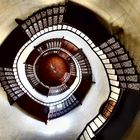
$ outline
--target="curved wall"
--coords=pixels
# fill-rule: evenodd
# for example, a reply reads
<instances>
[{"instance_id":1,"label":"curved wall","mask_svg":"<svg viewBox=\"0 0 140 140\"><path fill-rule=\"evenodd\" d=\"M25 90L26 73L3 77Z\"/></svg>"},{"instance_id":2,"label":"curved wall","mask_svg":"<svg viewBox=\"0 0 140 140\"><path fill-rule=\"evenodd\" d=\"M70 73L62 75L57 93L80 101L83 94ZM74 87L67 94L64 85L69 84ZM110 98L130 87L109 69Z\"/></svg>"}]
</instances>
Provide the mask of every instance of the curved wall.
<instances>
[{"instance_id":1,"label":"curved wall","mask_svg":"<svg viewBox=\"0 0 140 140\"><path fill-rule=\"evenodd\" d=\"M135 0L135 2L132 0L107 0L109 1L103 0L71 0L85 6L92 10L103 18L103 24L109 29L112 34L117 32L119 28L123 28L124 32L121 33L117 35L117 36L125 46L126 48L129 52L131 57L134 58L134 62L137 67L137 68L140 73L140 42L139 38L140 26L140 14L139 10L140 6L140 2L139 0ZM44 7L47 6L52 3L60 2L63 0L37 0L39 1L33 0L29 1L27 0L21 1L23 0L1 0L0 3L0 44L3 44L2 43L8 35L17 25L14 21L15 17L16 18L26 19L26 15L30 15L32 12ZM140 128L140 124L139 113L137 116L132 128L131 127L127 134L128 135L125 139L129 140L133 139L134 140L140 139L139 128ZM0 94L2 94L2 97L1 104L3 103L3 105L9 107L7 103L4 103L4 101L6 97L2 88L0 88ZM136 139L131 137L135 135ZM2 110L2 113L4 113L4 110Z\"/></svg>"}]
</instances>

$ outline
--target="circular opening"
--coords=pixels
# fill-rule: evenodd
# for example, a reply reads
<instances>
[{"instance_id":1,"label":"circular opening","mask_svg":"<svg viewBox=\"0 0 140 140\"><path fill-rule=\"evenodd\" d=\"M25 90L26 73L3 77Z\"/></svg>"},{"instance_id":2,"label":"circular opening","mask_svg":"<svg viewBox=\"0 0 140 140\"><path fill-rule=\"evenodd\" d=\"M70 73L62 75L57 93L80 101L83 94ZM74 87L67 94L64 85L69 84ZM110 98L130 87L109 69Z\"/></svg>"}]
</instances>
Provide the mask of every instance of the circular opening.
<instances>
[{"instance_id":1,"label":"circular opening","mask_svg":"<svg viewBox=\"0 0 140 140\"><path fill-rule=\"evenodd\" d=\"M52 53L52 54L43 55L38 61L35 67L36 67L37 71L37 75L41 82L43 82L45 85L53 87L51 86L58 86L64 83L68 76L70 72L70 67L68 61L64 59L64 58L60 56L56 53Z\"/></svg>"}]
</instances>

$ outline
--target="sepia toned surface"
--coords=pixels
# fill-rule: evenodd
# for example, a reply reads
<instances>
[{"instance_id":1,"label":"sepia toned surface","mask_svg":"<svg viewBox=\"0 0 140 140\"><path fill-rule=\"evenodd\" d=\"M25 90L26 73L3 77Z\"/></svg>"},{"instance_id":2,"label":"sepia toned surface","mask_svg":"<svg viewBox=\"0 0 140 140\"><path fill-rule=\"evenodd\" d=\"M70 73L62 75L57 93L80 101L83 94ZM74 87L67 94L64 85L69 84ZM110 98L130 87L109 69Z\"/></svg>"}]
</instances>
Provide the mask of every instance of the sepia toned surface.
<instances>
[{"instance_id":1,"label":"sepia toned surface","mask_svg":"<svg viewBox=\"0 0 140 140\"><path fill-rule=\"evenodd\" d=\"M103 0L82 0L80 1L76 0L72 0L87 7L92 10L100 16L101 16L104 21L104 23L109 30L113 33L117 32L118 28L123 28L124 32L119 34L118 37L125 46L129 52L131 57L134 58L135 65L140 73L140 43L139 39L140 25L140 12L139 14L140 0L131 1L133 0L111 0L107 1ZM46 132L49 139L52 140L56 138L51 138L51 134L60 134L60 137L65 134L68 135L63 131L70 127L77 127L73 120L76 118L78 122L80 115L73 117L71 115L52 122L49 122L48 126L39 122L30 119L30 115L29 117L21 112L15 106L9 106L6 95L1 87L0 89L0 114L2 114L0 117L0 139L3 140L14 140L14 139L18 140L31 139L29 140L35 139L33 140L42 139L46 139ZM32 1L24 0L0 0L0 41L1 44L8 35L17 25L14 20L17 18L25 19L29 15L35 11L39 9L47 6L53 3L60 2L59 0L30 0ZM139 129L140 125L139 113L138 113L132 125L128 131L125 135L123 139L126 140L136 140L140 139ZM55 129L56 127L56 121L59 129ZM69 140L71 140L71 136L69 136ZM58 140L62 138L57 137ZM83 108L80 112L84 110ZM73 129L73 133L75 133Z\"/></svg>"}]
</instances>

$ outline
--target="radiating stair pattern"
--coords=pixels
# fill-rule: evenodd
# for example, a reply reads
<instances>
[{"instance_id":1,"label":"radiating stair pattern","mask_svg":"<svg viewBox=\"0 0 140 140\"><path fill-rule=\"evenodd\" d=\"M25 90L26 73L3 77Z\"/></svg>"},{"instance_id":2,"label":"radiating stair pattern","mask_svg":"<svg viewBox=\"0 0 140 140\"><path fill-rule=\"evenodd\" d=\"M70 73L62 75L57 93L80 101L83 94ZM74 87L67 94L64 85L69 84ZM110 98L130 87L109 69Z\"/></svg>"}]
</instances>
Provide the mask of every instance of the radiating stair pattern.
<instances>
[{"instance_id":1,"label":"radiating stair pattern","mask_svg":"<svg viewBox=\"0 0 140 140\"><path fill-rule=\"evenodd\" d=\"M55 25L62 24L65 11L65 4L59 4L59 5L48 7L38 11L31 16L29 17L25 20L16 19L16 21L31 41L39 36L44 33L45 33L46 29L47 26L48 28L49 26L48 31L52 29L50 26ZM19 83L17 82L21 80L17 77L18 73L16 67L16 63L13 62L13 67L7 68L1 66L0 71L0 78L2 85L8 96L8 97L10 104L12 104L18 100L22 95L27 96L27 92L23 86ZM38 49L33 57L28 58L25 64L25 70L27 74L28 79L33 87L34 89L35 87L37 91L42 93L43 94L49 93L49 91L48 89L43 87L40 83L40 81L38 81L34 75L33 68L33 63L35 58L42 53L42 51L44 46L39 48ZM53 42L55 44L46 43L45 47L48 49L53 49L53 47L54 45L56 49L56 45L59 48L61 44L60 38L58 42L56 38ZM71 102L76 101L75 104L76 102L75 106L78 105L78 100L77 102L75 97L73 101L71 98L67 100L69 101L65 101L64 105L69 102L69 104L69 106ZM53 116L48 118L53 118L58 116L62 116L61 115L55 115L55 113L57 114L57 108L54 112L53 110ZM17 52L13 52L18 54L20 49L21 48L17 48ZM18 59L18 55L17 55L14 61L17 59ZM67 86L68 85L64 85L63 88L66 88ZM59 89L62 90L62 87ZM52 91L53 91L53 89L49 90ZM73 108L72 106L71 109Z\"/></svg>"},{"instance_id":2,"label":"radiating stair pattern","mask_svg":"<svg viewBox=\"0 0 140 140\"><path fill-rule=\"evenodd\" d=\"M88 61L81 49L74 55L74 56L78 61L81 68L83 80L85 79L89 79L87 78L91 77L92 73L89 62Z\"/></svg>"},{"instance_id":3,"label":"radiating stair pattern","mask_svg":"<svg viewBox=\"0 0 140 140\"><path fill-rule=\"evenodd\" d=\"M27 77L33 87L35 87L39 84L39 80L38 82L34 74L33 70L33 66L29 64L25 64L25 69Z\"/></svg>"},{"instance_id":4,"label":"radiating stair pattern","mask_svg":"<svg viewBox=\"0 0 140 140\"><path fill-rule=\"evenodd\" d=\"M92 75L91 69L87 59L86 60L86 56L82 53L82 51L77 48L75 48L74 44L72 44L68 41L63 38L60 39L54 38L43 42L38 46L35 46L33 51L30 54L26 60L24 64L25 66L25 70L27 78L34 89L42 94L46 96L57 95L57 93L62 93L71 86L76 76L77 71L74 65L69 56L64 54L62 50L67 50L72 56L76 58L77 61L81 67L83 81L82 82L82 86L84 83L84 79L87 84L88 79L90 84L91 83ZM70 61L70 71L71 75L68 81L64 85L56 87L48 87L42 86L42 82L37 79L35 74L34 73L33 66L37 57L38 57L44 53L50 53L50 51L57 54L67 60ZM38 22L36 20L36 24L32 25L33 26L30 25L31 21L24 20L26 21L19 26L23 26L22 27L26 24L28 25L26 29L24 27L23 29L30 39L26 44L27 45L34 41L35 39L43 34L49 33L50 31L61 30L66 30L74 32L87 40L89 39L82 33L78 30L67 25L61 25L61 23L60 22L56 24L47 24L50 26L45 26L43 22L39 25L38 23L38 26L40 30L33 30ZM79 98L79 94L81 94L78 88L77 93L76 93L67 98L67 100L61 101L60 102L48 105L49 107L50 105L50 110L48 116L49 119L55 118L63 115L70 111L81 103L81 98ZM16 82L21 80L15 75L18 75L18 72L16 68L18 59L19 59L20 54L24 49L25 48L22 49L18 48L20 49L16 56L14 61L13 63L14 75L12 76L16 76ZM23 87L23 91L25 91L25 96L28 96L27 93L28 92L24 86L19 81L20 87ZM40 26L43 25L43 31L40 29L42 29ZM46 20L49 20L48 16ZM28 35L32 33L32 36ZM49 9L48 11L53 11ZM65 7L61 8L61 10ZM13 101L11 104L14 103ZM60 17L62 17L61 14ZM89 42L91 42L90 39ZM86 93L87 92L83 93L86 94Z\"/></svg>"},{"instance_id":5,"label":"radiating stair pattern","mask_svg":"<svg viewBox=\"0 0 140 140\"><path fill-rule=\"evenodd\" d=\"M54 25L53 29L58 27L56 26L55 25L61 24L63 23L63 19L66 9L65 10L65 5L55 5L57 6L49 7L45 8L32 15L25 20L24 21L21 25L21 26L24 30L25 32L31 40L35 38L36 38L42 34L44 34L46 30L45 29L45 28L50 27L48 30L51 30L52 26Z\"/></svg>"},{"instance_id":6,"label":"radiating stair pattern","mask_svg":"<svg viewBox=\"0 0 140 140\"><path fill-rule=\"evenodd\" d=\"M110 91L106 103L101 106L101 109L96 116L93 116L93 118L85 127L77 139L80 140L92 140L100 132L102 128L106 126L108 122L114 113L120 101L122 94L125 89L140 90L140 82L139 75L136 70L136 66L133 64L133 60L129 57L129 53L125 49L115 37L112 37L105 41L100 45L98 45L94 37L92 39L91 33L88 34L86 28L84 28L82 33L79 29L82 29L82 24L80 28L75 28L78 26L71 23L75 23L75 18L73 21L69 21L66 16L70 15L70 11L67 12L67 8L66 4L58 4L40 10L34 13L25 20L15 19L18 24L18 29L22 36L26 36L26 39L15 45L14 54L11 50L11 53L6 60L4 56L0 58L4 58L5 62L0 64L0 79L2 86L6 92L11 105L16 102L23 108L32 114L39 117L42 120L46 122L48 118L49 119L53 119L61 116L71 111L79 105L81 105L92 84L96 82L93 77L94 77L94 73L92 73L91 65L89 61L84 52L82 47L78 47L72 42L66 39L65 32L67 31L77 36L87 43L92 50L98 57L103 65L107 75L109 84ZM67 76L67 80L61 85L55 87L46 85L40 80L37 74L36 66L38 61L40 57L51 54L56 54L68 62L70 67L70 71ZM30 45L39 38L50 33L59 33L57 32L64 34L65 36L57 37L53 37L46 40L44 39L41 43L34 47L24 63L26 77L33 89L46 98L56 96L65 93L73 84L77 80L78 82L72 91L70 91L69 95L62 99L55 102L47 102L36 99L29 92L23 84L19 76L19 72L18 63L20 56ZM7 53L7 50L2 49L3 53ZM34 107L35 105L37 109L33 109ZM8 62L9 60L11 60L9 65ZM93 40L96 42L94 45ZM76 78L79 76L78 81ZM24 102L25 99L28 102ZM35 115L38 113L39 111L39 115ZM32 108L33 112L31 112Z\"/></svg>"},{"instance_id":7,"label":"radiating stair pattern","mask_svg":"<svg viewBox=\"0 0 140 140\"><path fill-rule=\"evenodd\" d=\"M113 37L106 42L102 44L101 45L100 47L107 56L111 63L113 68L117 71L114 72L118 75L118 79L114 80L116 82L120 81L120 88L128 88L136 90L140 90L140 85L138 81L139 81L139 76L136 71L136 68L133 63L131 58L129 56L128 52L126 52L126 51L122 45L120 45L118 41Z\"/></svg>"},{"instance_id":8,"label":"radiating stair pattern","mask_svg":"<svg viewBox=\"0 0 140 140\"><path fill-rule=\"evenodd\" d=\"M8 97L10 104L14 103L14 102L24 94L25 94L23 90L20 88L19 83L17 83L16 79L15 81L16 76L15 78L12 68L2 68L1 66L0 71L0 80L2 85L4 89L8 95Z\"/></svg>"},{"instance_id":9,"label":"radiating stair pattern","mask_svg":"<svg viewBox=\"0 0 140 140\"><path fill-rule=\"evenodd\" d=\"M110 83L111 92L107 101L105 101L109 103L110 104L106 106L103 106L102 112L100 111L98 115L91 120L86 126L80 135L77 139L80 140L92 140L108 122L118 104L121 97L123 93L123 90L127 89L140 90L139 74L136 72L136 68L133 63L131 58L130 58L128 53L124 48L115 38L116 37L113 37L103 43L98 47L94 47L93 49L98 55L103 63L103 64L106 69ZM114 101L115 104L111 104L108 102L113 101Z\"/></svg>"},{"instance_id":10,"label":"radiating stair pattern","mask_svg":"<svg viewBox=\"0 0 140 140\"><path fill-rule=\"evenodd\" d=\"M65 101L63 102L59 102L61 103L51 106L50 105L50 110L48 118L50 119L55 118L56 118L63 115L67 113L77 106L80 105L80 102L76 99L74 95L73 95Z\"/></svg>"}]
</instances>

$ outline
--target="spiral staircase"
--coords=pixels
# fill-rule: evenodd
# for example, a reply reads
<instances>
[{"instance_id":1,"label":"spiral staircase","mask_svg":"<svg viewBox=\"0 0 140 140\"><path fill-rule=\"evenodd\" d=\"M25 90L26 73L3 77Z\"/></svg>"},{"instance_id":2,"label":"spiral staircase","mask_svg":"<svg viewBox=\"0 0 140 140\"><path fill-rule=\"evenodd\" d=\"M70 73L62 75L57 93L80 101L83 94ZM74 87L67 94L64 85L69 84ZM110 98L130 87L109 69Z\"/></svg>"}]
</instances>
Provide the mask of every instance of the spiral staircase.
<instances>
[{"instance_id":1,"label":"spiral staircase","mask_svg":"<svg viewBox=\"0 0 140 140\"><path fill-rule=\"evenodd\" d=\"M1 46L0 49L0 78L1 84L7 95L10 105L14 104L15 102L23 109L31 115L44 122L47 123L47 120L55 119L64 115L77 108L82 106L87 95L92 92L91 90L94 85L96 85L97 79L94 73L94 61L89 60L95 55L102 65L106 74L107 80L102 82L108 83L108 88L107 99L101 100L100 108L92 120L89 121L77 139L80 140L87 140L98 139L110 122L120 106L127 93L139 92L140 88L140 82L139 75L133 62L125 48L114 35L111 35L97 19L94 13L83 7L71 2L67 2L54 5L41 9L24 19L15 19L18 25L10 34ZM62 75L58 79L58 75Z\"/></svg>"}]
</instances>

